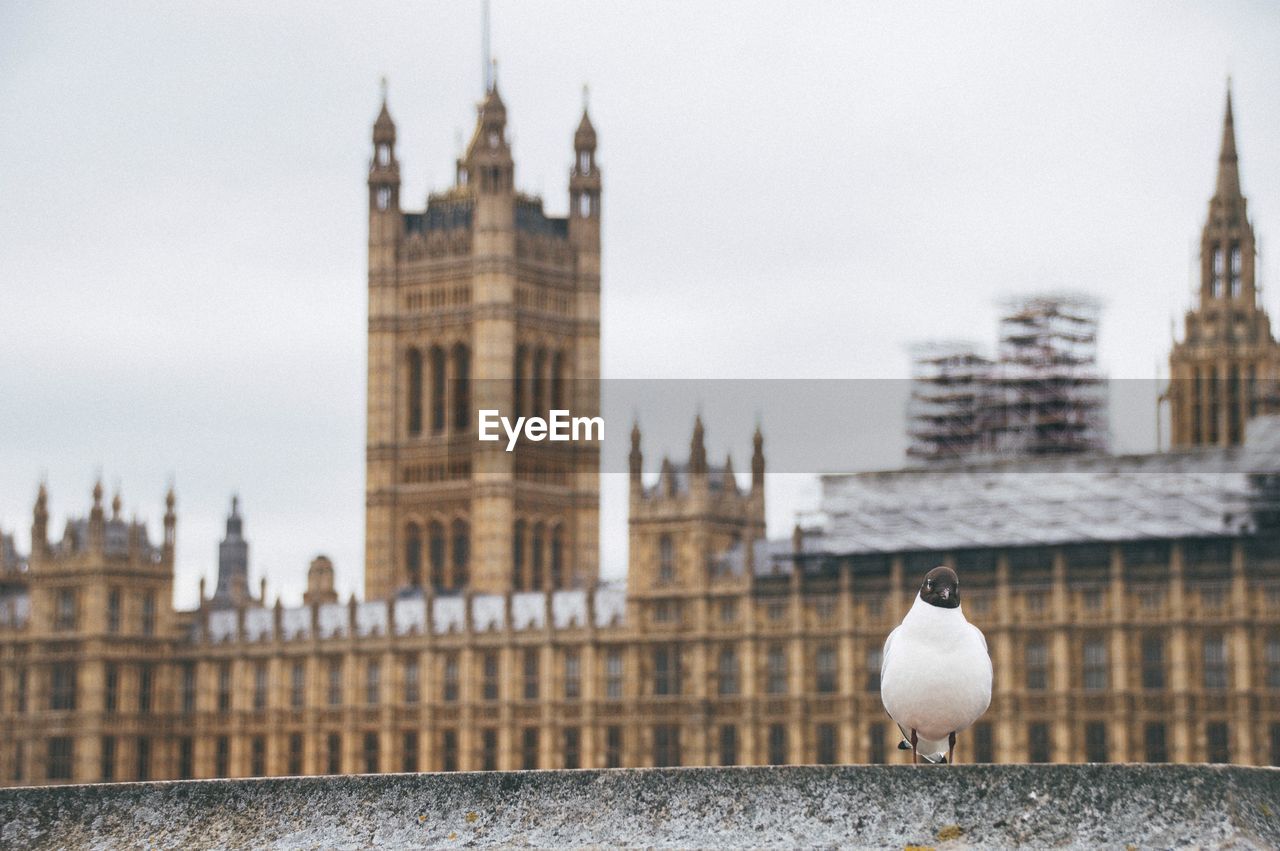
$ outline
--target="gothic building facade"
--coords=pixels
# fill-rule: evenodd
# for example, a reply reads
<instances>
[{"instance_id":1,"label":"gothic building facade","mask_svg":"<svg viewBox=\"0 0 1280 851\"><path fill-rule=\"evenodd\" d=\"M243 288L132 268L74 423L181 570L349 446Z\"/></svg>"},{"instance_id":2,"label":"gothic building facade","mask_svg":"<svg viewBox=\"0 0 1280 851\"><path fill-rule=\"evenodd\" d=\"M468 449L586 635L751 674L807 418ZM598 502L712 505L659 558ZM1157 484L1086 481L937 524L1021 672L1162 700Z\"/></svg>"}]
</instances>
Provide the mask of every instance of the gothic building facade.
<instances>
[{"instance_id":1,"label":"gothic building facade","mask_svg":"<svg viewBox=\"0 0 1280 851\"><path fill-rule=\"evenodd\" d=\"M475 410L595 412L599 393L600 180L595 134L585 113L575 135L567 218L546 216L538 199L516 193L504 106L495 86L487 92L454 185L415 212L402 209L395 129L385 103L375 125L369 182L369 336L367 538L364 599L339 600L329 559L312 561L301 606L268 605L265 588L251 594L249 548L238 503L231 504L215 588L190 612L172 607L176 503L169 493L159 545L95 488L88 517L68 519L60 541L51 542L49 498L42 487L34 504L29 556L0 535L0 784L397 771L902 761L897 732L879 704L880 650L927 569L944 562L960 572L964 610L986 632L997 670L991 711L959 740L961 761L1221 761L1280 764L1280 433L1280 422L1256 418L1233 440L1230 414L1201 407L1201 446L1163 455L1029 459L824 477L821 522L779 542L765 538L765 441L757 429L748 471L708 460L704 424L695 420L687 459L665 460L646 477L641 429L631 432L628 573L625 584L601 583L597 571L598 454L590 446L542 443L508 453L476 440ZM1238 190L1228 112L1229 171L1215 197L1208 271L1230 268L1239 246L1240 281L1208 282L1201 311L1244 311L1258 333L1236 340L1247 348L1272 339L1256 325L1251 239ZM1190 336L1173 359L1219 357L1247 370L1246 356Z\"/></svg>"}]
</instances>

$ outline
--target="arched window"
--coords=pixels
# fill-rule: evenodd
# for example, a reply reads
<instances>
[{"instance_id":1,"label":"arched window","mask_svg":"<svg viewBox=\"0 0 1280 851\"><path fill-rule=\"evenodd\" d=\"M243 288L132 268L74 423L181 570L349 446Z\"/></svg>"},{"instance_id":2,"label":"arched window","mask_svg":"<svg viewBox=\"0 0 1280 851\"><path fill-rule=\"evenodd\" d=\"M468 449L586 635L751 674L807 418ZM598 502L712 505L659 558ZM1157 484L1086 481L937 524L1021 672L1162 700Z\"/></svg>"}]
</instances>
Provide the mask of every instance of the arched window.
<instances>
[{"instance_id":1,"label":"arched window","mask_svg":"<svg viewBox=\"0 0 1280 851\"><path fill-rule=\"evenodd\" d=\"M516 349L513 366L513 386L514 416L519 417L525 415L525 383L524 372L526 368L527 352L527 347L522 345Z\"/></svg>"},{"instance_id":2,"label":"arched window","mask_svg":"<svg viewBox=\"0 0 1280 851\"><path fill-rule=\"evenodd\" d=\"M420 527L415 523L410 523L406 528L404 545L405 549L405 557L404 557L406 582L409 587L420 587L422 583L422 539Z\"/></svg>"},{"instance_id":3,"label":"arched window","mask_svg":"<svg viewBox=\"0 0 1280 851\"><path fill-rule=\"evenodd\" d=\"M524 579L525 557L525 545L526 525L524 520L517 520L514 525L512 547L513 572L512 577L512 586L514 590L525 590Z\"/></svg>"},{"instance_id":4,"label":"arched window","mask_svg":"<svg viewBox=\"0 0 1280 851\"><path fill-rule=\"evenodd\" d=\"M391 203L392 193L390 187L378 187L376 191L376 208L381 211L389 209Z\"/></svg>"},{"instance_id":5,"label":"arched window","mask_svg":"<svg viewBox=\"0 0 1280 851\"><path fill-rule=\"evenodd\" d=\"M437 434L443 432L445 424L445 401L446 367L445 353L441 347L433 346L430 353L431 361L431 413L432 431Z\"/></svg>"},{"instance_id":6,"label":"arched window","mask_svg":"<svg viewBox=\"0 0 1280 851\"><path fill-rule=\"evenodd\" d=\"M429 527L429 554L431 573L431 584L437 590L444 588L445 572L445 535L443 525L437 521L433 521Z\"/></svg>"},{"instance_id":7,"label":"arched window","mask_svg":"<svg viewBox=\"0 0 1280 851\"><path fill-rule=\"evenodd\" d=\"M422 429L423 372L422 352L415 348L411 348L408 353L408 431L411 436L416 436L420 434Z\"/></svg>"},{"instance_id":8,"label":"arched window","mask_svg":"<svg viewBox=\"0 0 1280 851\"><path fill-rule=\"evenodd\" d=\"M532 392L532 414L539 416L545 416L547 412L546 401L546 375L547 355L544 349L539 348L536 352L533 359Z\"/></svg>"},{"instance_id":9,"label":"arched window","mask_svg":"<svg viewBox=\"0 0 1280 851\"><path fill-rule=\"evenodd\" d=\"M1238 244L1232 244L1230 251L1229 291L1232 298L1237 298L1240 296L1242 284L1241 278L1242 268L1242 257L1240 248Z\"/></svg>"},{"instance_id":10,"label":"arched window","mask_svg":"<svg viewBox=\"0 0 1280 851\"><path fill-rule=\"evenodd\" d=\"M452 354L454 365L453 375L454 381L454 428L459 431L465 431L470 425L470 364L469 351L466 346L460 343L454 346Z\"/></svg>"},{"instance_id":11,"label":"arched window","mask_svg":"<svg viewBox=\"0 0 1280 851\"><path fill-rule=\"evenodd\" d=\"M557 526L552 530L550 549L550 584L552 589L559 589L563 587L564 534L562 526Z\"/></svg>"},{"instance_id":12,"label":"arched window","mask_svg":"<svg viewBox=\"0 0 1280 851\"><path fill-rule=\"evenodd\" d=\"M453 588L458 589L466 588L468 580L469 552L469 531L468 524L463 519L455 519L452 525L452 548Z\"/></svg>"},{"instance_id":13,"label":"arched window","mask_svg":"<svg viewBox=\"0 0 1280 851\"><path fill-rule=\"evenodd\" d=\"M675 551L673 537L669 534L664 534L660 537L659 546L659 583L664 584L669 584L675 581Z\"/></svg>"},{"instance_id":14,"label":"arched window","mask_svg":"<svg viewBox=\"0 0 1280 851\"><path fill-rule=\"evenodd\" d=\"M579 215L584 218L589 218L591 214L591 208L592 204L590 194L586 192L582 192L579 196Z\"/></svg>"},{"instance_id":15,"label":"arched window","mask_svg":"<svg viewBox=\"0 0 1280 851\"><path fill-rule=\"evenodd\" d=\"M565 357L563 352L556 352L552 358L551 373L551 409L565 409L565 384L564 373Z\"/></svg>"},{"instance_id":16,"label":"arched window","mask_svg":"<svg viewBox=\"0 0 1280 851\"><path fill-rule=\"evenodd\" d=\"M1214 298L1223 296L1225 268L1225 260L1223 251L1221 247L1214 247L1212 255L1212 277L1211 294Z\"/></svg>"},{"instance_id":17,"label":"arched window","mask_svg":"<svg viewBox=\"0 0 1280 851\"><path fill-rule=\"evenodd\" d=\"M534 526L532 538L532 550L531 554L532 572L530 590L543 590L544 585L543 580L545 528L541 522Z\"/></svg>"},{"instance_id":18,"label":"arched window","mask_svg":"<svg viewBox=\"0 0 1280 851\"><path fill-rule=\"evenodd\" d=\"M589 151L584 150L579 152L579 173L583 175L589 174L591 170L591 155Z\"/></svg>"}]
</instances>

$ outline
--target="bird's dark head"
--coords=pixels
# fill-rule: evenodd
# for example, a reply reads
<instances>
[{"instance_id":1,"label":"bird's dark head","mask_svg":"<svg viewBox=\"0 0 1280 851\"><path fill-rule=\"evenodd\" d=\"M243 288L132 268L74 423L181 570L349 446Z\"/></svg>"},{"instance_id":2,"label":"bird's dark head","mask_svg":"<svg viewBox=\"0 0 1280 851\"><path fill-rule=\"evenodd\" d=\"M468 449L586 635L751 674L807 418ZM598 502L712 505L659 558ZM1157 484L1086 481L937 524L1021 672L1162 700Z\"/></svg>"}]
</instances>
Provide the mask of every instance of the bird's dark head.
<instances>
[{"instance_id":1,"label":"bird's dark head","mask_svg":"<svg viewBox=\"0 0 1280 851\"><path fill-rule=\"evenodd\" d=\"M958 576L952 568L944 566L939 566L929 571L921 585L919 594L922 600L931 605L942 608L956 608L960 606L959 583Z\"/></svg>"}]
</instances>

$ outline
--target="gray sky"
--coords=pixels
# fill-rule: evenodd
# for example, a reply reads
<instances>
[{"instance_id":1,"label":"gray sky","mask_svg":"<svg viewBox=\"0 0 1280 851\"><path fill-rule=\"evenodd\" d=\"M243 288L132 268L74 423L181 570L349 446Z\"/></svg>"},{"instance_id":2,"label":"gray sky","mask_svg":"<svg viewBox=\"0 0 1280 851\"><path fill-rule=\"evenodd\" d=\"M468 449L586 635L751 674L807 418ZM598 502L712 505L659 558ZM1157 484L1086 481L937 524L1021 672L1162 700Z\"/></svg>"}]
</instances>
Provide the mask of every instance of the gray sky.
<instances>
[{"instance_id":1,"label":"gray sky","mask_svg":"<svg viewBox=\"0 0 1280 851\"><path fill-rule=\"evenodd\" d=\"M493 43L517 158L517 182L561 212L583 82L589 82L605 183L603 368L607 377L903 377L908 341L934 337L993 338L997 297L1034 288L1078 288L1104 297L1102 360L1113 377L1152 377L1167 358L1171 318L1190 303L1191 259L1213 184L1226 73L1233 73L1242 177L1262 246L1262 296L1275 314L1277 265L1266 247L1280 236L1280 10L1272 3L923 4L909 11L894 3L493 2ZM457 133L469 134L480 89L479 2L330 3L209 1L0 4L0 298L5 320L0 362L0 527L28 545L31 503L40 477L48 478L55 526L87 509L95 472L157 531L169 477L179 489L179 603L193 603L197 573L212 577L229 494L241 493L255 579L263 570L291 602L315 552L334 557L343 589L357 588L362 553L365 332L365 176L380 75L388 75L408 207L451 179ZM770 525L779 533L813 494L808 478L771 480ZM605 565L620 569L625 511L614 477L606 477ZM713 457L732 447L744 471L752 422L708 422ZM689 422L645 423L648 450L683 447ZM1120 434L1119 449L1146 449L1148 434Z\"/></svg>"}]
</instances>

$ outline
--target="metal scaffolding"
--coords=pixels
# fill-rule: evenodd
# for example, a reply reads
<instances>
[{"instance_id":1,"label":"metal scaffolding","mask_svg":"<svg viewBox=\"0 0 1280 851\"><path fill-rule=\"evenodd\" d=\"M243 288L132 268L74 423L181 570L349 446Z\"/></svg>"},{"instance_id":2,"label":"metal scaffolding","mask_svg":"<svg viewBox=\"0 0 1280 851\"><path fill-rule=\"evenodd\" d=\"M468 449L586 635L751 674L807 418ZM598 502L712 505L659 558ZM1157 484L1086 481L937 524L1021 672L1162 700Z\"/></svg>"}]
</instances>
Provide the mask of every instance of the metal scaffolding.
<instances>
[{"instance_id":1,"label":"metal scaffolding","mask_svg":"<svg viewBox=\"0 0 1280 851\"><path fill-rule=\"evenodd\" d=\"M913 361L913 387L908 410L909 459L928 462L997 457L1014 457L1107 451L1107 387L1097 365L1096 348L1100 306L1096 299L1080 295L1054 294L1015 298L1003 303L996 360L984 359L972 345L936 344L917 347Z\"/></svg>"},{"instance_id":2,"label":"metal scaffolding","mask_svg":"<svg viewBox=\"0 0 1280 851\"><path fill-rule=\"evenodd\" d=\"M913 346L912 390L908 405L908 459L923 461L953 460L983 454L986 450L983 427L984 413L988 407L994 361L980 353L974 344L966 342L935 342Z\"/></svg>"}]
</instances>

